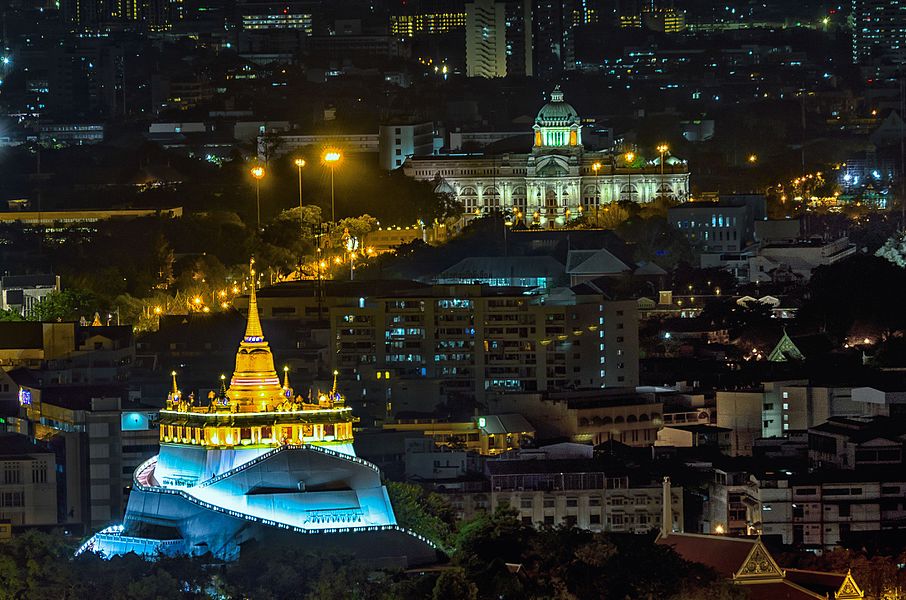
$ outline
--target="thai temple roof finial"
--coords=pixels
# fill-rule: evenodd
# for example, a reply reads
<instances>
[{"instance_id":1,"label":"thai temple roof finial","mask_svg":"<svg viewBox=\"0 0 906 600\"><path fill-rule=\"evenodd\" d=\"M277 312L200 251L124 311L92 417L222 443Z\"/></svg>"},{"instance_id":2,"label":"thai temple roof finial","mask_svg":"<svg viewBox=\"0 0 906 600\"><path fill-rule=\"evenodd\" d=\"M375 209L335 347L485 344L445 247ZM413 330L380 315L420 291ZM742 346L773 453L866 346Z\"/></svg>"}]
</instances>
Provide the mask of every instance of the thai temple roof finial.
<instances>
[{"instance_id":1,"label":"thai temple roof finial","mask_svg":"<svg viewBox=\"0 0 906 600\"><path fill-rule=\"evenodd\" d=\"M283 367L284 375L283 387L285 391L286 390L290 389L289 378L289 369L288 365Z\"/></svg>"},{"instance_id":2,"label":"thai temple roof finial","mask_svg":"<svg viewBox=\"0 0 906 600\"><path fill-rule=\"evenodd\" d=\"M225 374L221 374L220 377L220 397L222 398L226 397L227 390L226 385L226 378Z\"/></svg>"},{"instance_id":3,"label":"thai temple roof finial","mask_svg":"<svg viewBox=\"0 0 906 600\"><path fill-rule=\"evenodd\" d=\"M260 342L264 340L263 332L261 326L258 311L256 292L256 272L254 266L255 262L253 256L250 260L250 273L251 281L249 301L249 309L247 325L244 340L246 342Z\"/></svg>"},{"instance_id":4,"label":"thai temple roof finial","mask_svg":"<svg viewBox=\"0 0 906 600\"><path fill-rule=\"evenodd\" d=\"M100 316L98 312L95 312L93 321L91 325L93 327L98 326L102 326L103 324L100 319Z\"/></svg>"},{"instance_id":5,"label":"thai temple roof finial","mask_svg":"<svg viewBox=\"0 0 906 600\"><path fill-rule=\"evenodd\" d=\"M331 396L335 396L338 392L337 383L337 379L339 372L338 370L334 370L333 373L333 385L331 391Z\"/></svg>"},{"instance_id":6,"label":"thai temple roof finial","mask_svg":"<svg viewBox=\"0 0 906 600\"><path fill-rule=\"evenodd\" d=\"M179 394L178 386L177 381L177 373L174 369L172 372L171 370L172 384L172 394L177 395Z\"/></svg>"}]
</instances>

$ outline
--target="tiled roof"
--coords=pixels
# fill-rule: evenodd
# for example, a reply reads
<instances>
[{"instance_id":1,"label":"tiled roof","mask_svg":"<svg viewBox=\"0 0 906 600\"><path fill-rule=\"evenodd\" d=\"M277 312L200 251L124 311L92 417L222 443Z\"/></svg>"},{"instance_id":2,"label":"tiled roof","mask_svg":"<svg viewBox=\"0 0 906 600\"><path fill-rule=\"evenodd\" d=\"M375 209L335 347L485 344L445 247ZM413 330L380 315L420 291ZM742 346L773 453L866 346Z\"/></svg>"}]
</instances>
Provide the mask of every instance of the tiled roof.
<instances>
[{"instance_id":1,"label":"tiled roof","mask_svg":"<svg viewBox=\"0 0 906 600\"><path fill-rule=\"evenodd\" d=\"M720 536L689 534L671 534L666 537L662 536L657 539L658 544L670 546L685 560L700 563L712 568L723 577L731 578L738 572L756 544L756 540Z\"/></svg>"}]
</instances>

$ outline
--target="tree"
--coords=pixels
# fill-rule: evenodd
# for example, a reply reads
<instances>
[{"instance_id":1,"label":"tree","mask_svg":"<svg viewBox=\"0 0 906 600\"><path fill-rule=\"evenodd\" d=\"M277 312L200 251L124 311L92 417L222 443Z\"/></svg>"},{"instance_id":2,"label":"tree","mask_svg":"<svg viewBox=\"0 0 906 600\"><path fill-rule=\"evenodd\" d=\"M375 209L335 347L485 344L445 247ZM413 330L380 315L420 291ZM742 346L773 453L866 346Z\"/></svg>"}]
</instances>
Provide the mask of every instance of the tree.
<instances>
[{"instance_id":1,"label":"tree","mask_svg":"<svg viewBox=\"0 0 906 600\"><path fill-rule=\"evenodd\" d=\"M400 482L386 481L387 490L398 522L401 526L416 532L424 536L446 551L450 547L452 539L452 524L455 518L452 508L447 500L439 494L426 492L418 486Z\"/></svg>"},{"instance_id":2,"label":"tree","mask_svg":"<svg viewBox=\"0 0 906 600\"><path fill-rule=\"evenodd\" d=\"M69 320L78 320L82 317L90 318L99 309L98 302L94 295L87 291L76 289L71 289L60 291L55 291L48 294L27 313L28 320L45 322Z\"/></svg>"},{"instance_id":3,"label":"tree","mask_svg":"<svg viewBox=\"0 0 906 600\"><path fill-rule=\"evenodd\" d=\"M476 600L478 596L478 589L476 585L467 579L462 569L454 569L443 572L438 578L432 592L432 600Z\"/></svg>"}]
</instances>

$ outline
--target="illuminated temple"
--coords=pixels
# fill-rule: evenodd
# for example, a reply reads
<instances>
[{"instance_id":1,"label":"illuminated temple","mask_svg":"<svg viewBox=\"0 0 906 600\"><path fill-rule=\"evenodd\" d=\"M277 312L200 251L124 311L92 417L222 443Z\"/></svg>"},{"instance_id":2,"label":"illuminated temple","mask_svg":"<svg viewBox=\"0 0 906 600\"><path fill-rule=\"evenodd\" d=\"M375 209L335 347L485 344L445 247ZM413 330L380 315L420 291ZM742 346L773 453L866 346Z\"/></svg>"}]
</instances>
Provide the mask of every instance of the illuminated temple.
<instances>
[{"instance_id":1,"label":"illuminated temple","mask_svg":"<svg viewBox=\"0 0 906 600\"><path fill-rule=\"evenodd\" d=\"M274 359L259 322L255 289L251 290L247 327L236 356L235 370L227 388L224 377L219 393L212 392L205 403L179 391L175 373L165 409L160 411L160 454L137 467L123 523L106 528L88 540L79 551L94 551L108 557L133 552L143 555L213 555L228 560L236 558L243 542L295 536L314 550L339 550L363 559L402 566L434 561L436 551L426 539L398 526L377 466L356 457L352 444L354 418L335 382L328 392L318 392L305 397L295 395L286 375L281 385L274 367Z\"/></svg>"}]
</instances>

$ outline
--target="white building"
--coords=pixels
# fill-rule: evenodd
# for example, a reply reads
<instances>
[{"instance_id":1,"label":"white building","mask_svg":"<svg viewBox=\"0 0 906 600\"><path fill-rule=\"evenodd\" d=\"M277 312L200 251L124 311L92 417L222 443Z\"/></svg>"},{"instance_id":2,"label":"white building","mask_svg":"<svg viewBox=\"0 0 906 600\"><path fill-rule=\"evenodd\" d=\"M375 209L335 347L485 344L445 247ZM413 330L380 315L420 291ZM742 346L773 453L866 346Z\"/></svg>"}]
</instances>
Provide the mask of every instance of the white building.
<instances>
[{"instance_id":1,"label":"white building","mask_svg":"<svg viewBox=\"0 0 906 600\"><path fill-rule=\"evenodd\" d=\"M540 225L553 221L561 224L599 206L622 200L645 203L660 197L685 200L689 192L689 172L686 163L672 156L665 158L663 169L658 160L647 163L636 156L605 151L587 151L582 144L582 121L573 107L564 100L564 94L557 88L551 94L551 100L539 111L533 127L534 143L530 152L522 154L413 157L403 163L404 172L415 179L434 182L436 191L450 194L463 204L467 215L478 215L496 210L511 210Z\"/></svg>"},{"instance_id":2,"label":"white building","mask_svg":"<svg viewBox=\"0 0 906 600\"><path fill-rule=\"evenodd\" d=\"M494 0L477 0L465 4L466 14L466 73L468 77L483 77L488 78L505 77L507 73L506 66L507 61L506 48L506 26L505 3Z\"/></svg>"}]
</instances>

